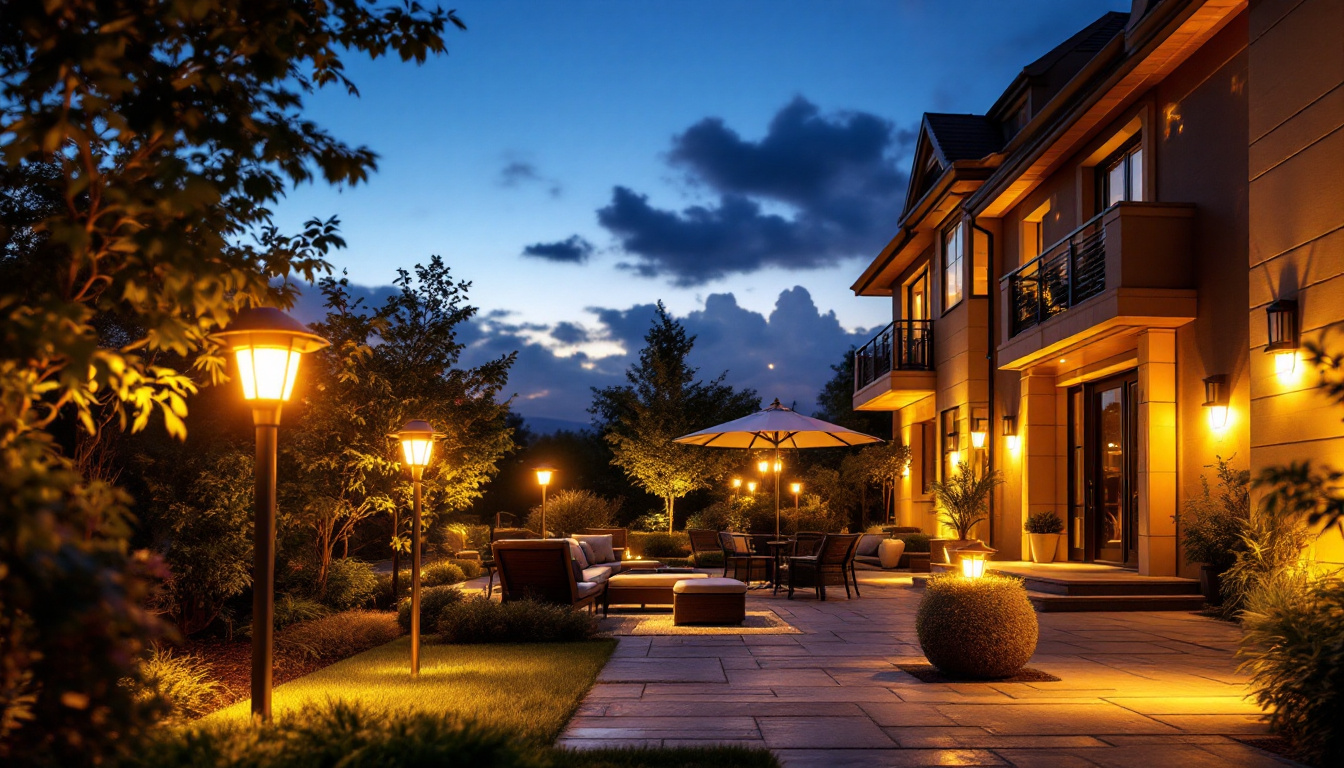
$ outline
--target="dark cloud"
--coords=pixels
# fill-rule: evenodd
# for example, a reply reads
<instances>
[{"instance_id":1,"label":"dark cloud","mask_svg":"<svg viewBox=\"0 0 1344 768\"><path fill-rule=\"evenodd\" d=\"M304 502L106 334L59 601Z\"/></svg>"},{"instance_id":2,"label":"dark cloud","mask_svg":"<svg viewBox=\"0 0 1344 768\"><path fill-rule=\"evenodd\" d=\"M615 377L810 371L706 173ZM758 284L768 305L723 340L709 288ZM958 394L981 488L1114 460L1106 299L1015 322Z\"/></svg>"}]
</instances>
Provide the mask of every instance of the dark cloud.
<instances>
[{"instance_id":1,"label":"dark cloud","mask_svg":"<svg viewBox=\"0 0 1344 768\"><path fill-rule=\"evenodd\" d=\"M532 184L543 186L552 197L558 197L563 191L562 185L556 180L542 175L533 163L520 160L510 160L500 169L499 180L499 185L508 188L516 188Z\"/></svg>"},{"instance_id":2,"label":"dark cloud","mask_svg":"<svg viewBox=\"0 0 1344 768\"><path fill-rule=\"evenodd\" d=\"M622 185L614 188L611 203L598 211L598 219L634 260L622 265L646 276L666 276L680 286L698 285L733 273L748 273L768 266L801 269L829 266L846 257L872 255L888 238L901 205L907 177L898 164L913 142L913 132L897 130L891 122L864 112L843 112L824 116L816 106L799 96L779 111L759 142L745 139L718 118L705 118L674 138L668 161L685 172L689 181L718 195L715 202L678 211L655 207L646 196ZM782 215L765 209L772 204L790 209Z\"/></svg>"},{"instance_id":3,"label":"dark cloud","mask_svg":"<svg viewBox=\"0 0 1344 768\"><path fill-rule=\"evenodd\" d=\"M526 246L521 255L545 259L554 262L576 263L581 264L586 262L594 249L593 245L585 239L578 235L574 235L565 240L548 243L537 243Z\"/></svg>"},{"instance_id":4,"label":"dark cloud","mask_svg":"<svg viewBox=\"0 0 1344 768\"><path fill-rule=\"evenodd\" d=\"M588 331L581 326L571 322L563 321L558 323L550 330L550 336L563 344L572 345L588 341L590 338Z\"/></svg>"}]
</instances>

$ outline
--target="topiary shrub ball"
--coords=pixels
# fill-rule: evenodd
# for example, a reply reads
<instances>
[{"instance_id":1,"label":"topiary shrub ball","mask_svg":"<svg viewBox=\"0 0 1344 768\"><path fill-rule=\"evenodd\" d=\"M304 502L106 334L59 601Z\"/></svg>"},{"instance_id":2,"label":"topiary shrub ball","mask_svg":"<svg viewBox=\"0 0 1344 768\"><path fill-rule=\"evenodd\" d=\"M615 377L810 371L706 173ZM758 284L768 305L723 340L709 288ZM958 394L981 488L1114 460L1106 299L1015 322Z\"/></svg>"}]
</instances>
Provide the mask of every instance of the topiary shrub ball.
<instances>
[{"instance_id":1,"label":"topiary shrub ball","mask_svg":"<svg viewBox=\"0 0 1344 768\"><path fill-rule=\"evenodd\" d=\"M916 616L916 628L921 647L929 661L947 676L968 679L999 679L1013 676L1027 663L1035 650L1039 634L1037 618L1021 580L1011 577L987 574L977 580L950 574L929 579Z\"/></svg>"}]
</instances>

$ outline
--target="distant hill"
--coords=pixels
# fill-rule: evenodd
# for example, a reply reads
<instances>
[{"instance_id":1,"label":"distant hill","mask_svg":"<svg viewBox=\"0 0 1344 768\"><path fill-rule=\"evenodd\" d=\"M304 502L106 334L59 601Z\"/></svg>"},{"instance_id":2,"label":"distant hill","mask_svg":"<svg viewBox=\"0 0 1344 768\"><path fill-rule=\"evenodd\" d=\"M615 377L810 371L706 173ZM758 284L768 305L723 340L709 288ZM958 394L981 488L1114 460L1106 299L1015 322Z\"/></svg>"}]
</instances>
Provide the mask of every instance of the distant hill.
<instances>
[{"instance_id":1,"label":"distant hill","mask_svg":"<svg viewBox=\"0 0 1344 768\"><path fill-rule=\"evenodd\" d=\"M524 420L528 429L539 435L547 435L562 431L580 432L592 430L590 423L543 417L524 416Z\"/></svg>"}]
</instances>

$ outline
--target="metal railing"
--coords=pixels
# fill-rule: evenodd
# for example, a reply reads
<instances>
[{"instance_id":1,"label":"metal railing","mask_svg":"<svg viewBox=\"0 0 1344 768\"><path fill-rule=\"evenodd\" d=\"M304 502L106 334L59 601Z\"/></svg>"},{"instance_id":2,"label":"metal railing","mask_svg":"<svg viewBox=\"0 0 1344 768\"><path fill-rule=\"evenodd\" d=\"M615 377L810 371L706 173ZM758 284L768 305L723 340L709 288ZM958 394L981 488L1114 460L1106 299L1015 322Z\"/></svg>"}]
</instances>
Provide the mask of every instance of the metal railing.
<instances>
[{"instance_id":1,"label":"metal railing","mask_svg":"<svg viewBox=\"0 0 1344 768\"><path fill-rule=\"evenodd\" d=\"M887 326L872 339L856 350L854 360L854 389L856 393L869 384L894 370L933 370L933 354L932 321L927 319L915 320L898 320Z\"/></svg>"},{"instance_id":2,"label":"metal railing","mask_svg":"<svg viewBox=\"0 0 1344 768\"><path fill-rule=\"evenodd\" d=\"M1104 291L1106 283L1104 211L1090 220L1032 260L1002 278L1008 285L1008 304L1010 315L1011 334L1016 335Z\"/></svg>"}]
</instances>

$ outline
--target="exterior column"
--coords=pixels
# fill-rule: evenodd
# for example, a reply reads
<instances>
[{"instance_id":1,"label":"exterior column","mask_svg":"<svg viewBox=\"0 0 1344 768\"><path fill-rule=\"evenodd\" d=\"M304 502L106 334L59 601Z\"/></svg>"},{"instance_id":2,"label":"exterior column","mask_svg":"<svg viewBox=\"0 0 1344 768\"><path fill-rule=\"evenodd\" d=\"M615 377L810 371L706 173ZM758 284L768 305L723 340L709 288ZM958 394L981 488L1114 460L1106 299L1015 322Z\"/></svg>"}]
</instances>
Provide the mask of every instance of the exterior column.
<instances>
[{"instance_id":1,"label":"exterior column","mask_svg":"<svg viewBox=\"0 0 1344 768\"><path fill-rule=\"evenodd\" d=\"M1067 521L1067 499L1059 493L1057 479L1063 475L1060 469L1061 455L1058 444L1058 394L1054 375L1028 372L1021 376L1021 400L1018 418L1018 427L1021 439L1020 457L1021 467L1021 507L1023 521L1031 512L1050 511L1057 515L1061 521ZM1023 557L1029 557L1030 548L1025 532L1018 531ZM1061 537L1056 559L1067 560L1067 537Z\"/></svg>"},{"instance_id":2,"label":"exterior column","mask_svg":"<svg viewBox=\"0 0 1344 768\"><path fill-rule=\"evenodd\" d=\"M1176 334L1173 329L1150 329L1141 333L1138 342L1139 408L1138 417L1138 548L1140 575L1171 576L1178 574L1176 530L1177 495Z\"/></svg>"}]
</instances>

